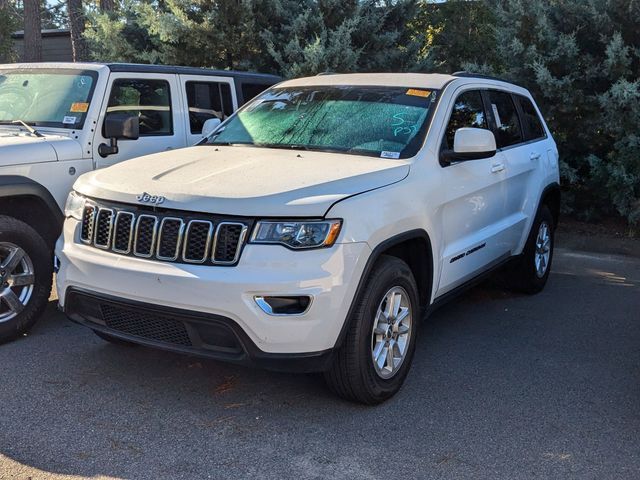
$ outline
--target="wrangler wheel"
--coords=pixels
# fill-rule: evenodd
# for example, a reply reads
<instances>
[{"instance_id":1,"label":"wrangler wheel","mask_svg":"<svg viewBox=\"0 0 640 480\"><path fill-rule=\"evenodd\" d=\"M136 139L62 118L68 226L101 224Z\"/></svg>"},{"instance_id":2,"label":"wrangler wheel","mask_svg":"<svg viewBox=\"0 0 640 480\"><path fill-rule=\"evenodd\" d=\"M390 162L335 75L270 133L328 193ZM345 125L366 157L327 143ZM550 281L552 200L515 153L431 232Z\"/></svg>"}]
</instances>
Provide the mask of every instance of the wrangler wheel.
<instances>
[{"instance_id":1,"label":"wrangler wheel","mask_svg":"<svg viewBox=\"0 0 640 480\"><path fill-rule=\"evenodd\" d=\"M7 216L0 216L0 343L9 341L24 333L34 324L46 305L50 294L52 279L52 270L51 251L42 238L35 230L23 222Z\"/></svg>"}]
</instances>

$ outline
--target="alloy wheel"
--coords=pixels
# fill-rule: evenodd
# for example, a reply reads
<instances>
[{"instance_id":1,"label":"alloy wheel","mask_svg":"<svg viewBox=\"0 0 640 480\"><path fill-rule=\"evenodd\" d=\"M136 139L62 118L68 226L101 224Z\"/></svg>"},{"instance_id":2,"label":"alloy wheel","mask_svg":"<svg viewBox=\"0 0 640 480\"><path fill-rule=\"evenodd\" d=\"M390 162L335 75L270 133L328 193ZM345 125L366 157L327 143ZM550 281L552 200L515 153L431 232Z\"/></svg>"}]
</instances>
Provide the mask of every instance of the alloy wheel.
<instances>
[{"instance_id":1,"label":"alloy wheel","mask_svg":"<svg viewBox=\"0 0 640 480\"><path fill-rule=\"evenodd\" d=\"M551 240L550 228L547 222L542 222L540 225L535 244L535 252L534 259L537 278L542 278L546 274L550 260Z\"/></svg>"},{"instance_id":2,"label":"alloy wheel","mask_svg":"<svg viewBox=\"0 0 640 480\"><path fill-rule=\"evenodd\" d=\"M412 317L411 305L409 296L404 288L397 286L392 288L385 294L378 307L375 317L371 340L371 352L373 364L376 372L382 379L390 379L398 372L409 350L409 343L411 339Z\"/></svg>"},{"instance_id":3,"label":"alloy wheel","mask_svg":"<svg viewBox=\"0 0 640 480\"><path fill-rule=\"evenodd\" d=\"M5 242L0 242L0 323L11 320L21 313L26 307L33 293L35 282L35 274L33 264L30 258L23 249L13 243Z\"/></svg>"}]
</instances>

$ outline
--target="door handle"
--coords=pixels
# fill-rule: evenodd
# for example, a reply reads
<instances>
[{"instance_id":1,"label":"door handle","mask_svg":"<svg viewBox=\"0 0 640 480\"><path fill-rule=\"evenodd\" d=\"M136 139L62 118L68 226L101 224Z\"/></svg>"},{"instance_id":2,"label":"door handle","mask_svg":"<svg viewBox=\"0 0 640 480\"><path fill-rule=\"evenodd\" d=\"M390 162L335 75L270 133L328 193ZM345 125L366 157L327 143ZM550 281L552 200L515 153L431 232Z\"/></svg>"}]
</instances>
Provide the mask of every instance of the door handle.
<instances>
[{"instance_id":1,"label":"door handle","mask_svg":"<svg viewBox=\"0 0 640 480\"><path fill-rule=\"evenodd\" d=\"M496 173L504 170L504 168L505 168L503 163L499 163L497 164L493 164L491 168L491 172L494 173Z\"/></svg>"},{"instance_id":2,"label":"door handle","mask_svg":"<svg viewBox=\"0 0 640 480\"><path fill-rule=\"evenodd\" d=\"M534 161L540 159L541 155L540 153L536 152L532 152L530 155L530 160Z\"/></svg>"}]
</instances>

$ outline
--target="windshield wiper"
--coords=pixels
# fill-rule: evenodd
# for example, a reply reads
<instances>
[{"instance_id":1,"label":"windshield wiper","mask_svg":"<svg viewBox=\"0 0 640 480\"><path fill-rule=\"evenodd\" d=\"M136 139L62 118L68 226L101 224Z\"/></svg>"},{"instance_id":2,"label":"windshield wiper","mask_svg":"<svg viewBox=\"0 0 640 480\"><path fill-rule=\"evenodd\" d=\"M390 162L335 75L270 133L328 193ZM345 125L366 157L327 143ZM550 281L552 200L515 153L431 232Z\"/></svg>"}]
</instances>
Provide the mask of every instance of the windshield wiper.
<instances>
[{"instance_id":1,"label":"windshield wiper","mask_svg":"<svg viewBox=\"0 0 640 480\"><path fill-rule=\"evenodd\" d=\"M218 146L232 146L236 145L247 146L251 146L255 145L253 143L243 142L205 142L207 143L203 143L203 145Z\"/></svg>"},{"instance_id":2,"label":"windshield wiper","mask_svg":"<svg viewBox=\"0 0 640 480\"><path fill-rule=\"evenodd\" d=\"M19 124L23 127L30 133L38 137L44 137L44 135L32 127L22 120L18 119L11 122L13 124Z\"/></svg>"},{"instance_id":3,"label":"windshield wiper","mask_svg":"<svg viewBox=\"0 0 640 480\"><path fill-rule=\"evenodd\" d=\"M279 149L294 150L302 150L306 151L313 150L309 147L304 145L296 144L281 144L273 143L275 144L265 143L255 144L259 147Z\"/></svg>"}]
</instances>

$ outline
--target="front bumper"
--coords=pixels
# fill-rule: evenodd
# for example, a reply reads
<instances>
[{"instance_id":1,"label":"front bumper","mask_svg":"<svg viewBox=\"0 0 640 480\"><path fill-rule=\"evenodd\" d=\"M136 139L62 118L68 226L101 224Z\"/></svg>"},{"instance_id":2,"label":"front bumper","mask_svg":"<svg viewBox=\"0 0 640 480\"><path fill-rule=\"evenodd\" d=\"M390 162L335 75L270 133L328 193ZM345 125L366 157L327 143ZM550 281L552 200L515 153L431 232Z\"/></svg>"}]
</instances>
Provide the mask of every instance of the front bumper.
<instances>
[{"instance_id":1,"label":"front bumper","mask_svg":"<svg viewBox=\"0 0 640 480\"><path fill-rule=\"evenodd\" d=\"M115 335L112 329L87 313L85 306L81 310L75 305L80 293L99 299L117 302L147 311L151 306L155 316L178 316L194 336L188 352L221 358L218 351L212 353L198 331L200 325L218 326L224 324L240 342L243 358L235 360L225 351L224 360L256 363L267 355L321 356L335 347L365 265L371 251L366 243L335 244L333 248L296 252L277 245L246 245L237 267L227 267L178 264L117 255L82 244L77 241L78 221L68 218L56 248L60 269L57 276L57 289L61 307L76 321ZM261 295L308 295L314 299L304 315L271 316L262 311L253 298ZM132 336L128 340L169 348L164 342ZM169 349L183 351L184 345L174 345ZM129 335L120 331L118 336Z\"/></svg>"},{"instance_id":2,"label":"front bumper","mask_svg":"<svg viewBox=\"0 0 640 480\"><path fill-rule=\"evenodd\" d=\"M333 357L333 349L318 352L300 353L266 353L259 349L236 323L229 319L218 315L204 314L119 299L93 293L70 287L67 291L67 304L65 312L69 318L75 322L124 340L156 348L192 355L278 371L295 372L311 372L328 370Z\"/></svg>"}]
</instances>

